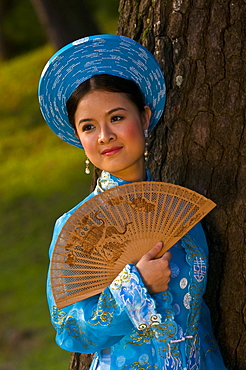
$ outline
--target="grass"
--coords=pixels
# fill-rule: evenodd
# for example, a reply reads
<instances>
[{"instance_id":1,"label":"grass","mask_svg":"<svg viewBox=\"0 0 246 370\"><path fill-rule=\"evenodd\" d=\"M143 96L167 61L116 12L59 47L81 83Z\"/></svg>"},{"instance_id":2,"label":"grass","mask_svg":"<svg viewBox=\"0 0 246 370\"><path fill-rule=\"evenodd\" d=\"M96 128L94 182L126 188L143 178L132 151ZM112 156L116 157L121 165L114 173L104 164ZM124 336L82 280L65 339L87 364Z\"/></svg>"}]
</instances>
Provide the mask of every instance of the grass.
<instances>
[{"instance_id":1,"label":"grass","mask_svg":"<svg viewBox=\"0 0 246 370\"><path fill-rule=\"evenodd\" d=\"M0 311L1 315L0 336L0 370L44 370L62 370L68 369L70 354L60 349L55 343L55 332L50 323L46 300L45 289L48 260L48 250L54 222L63 213L75 205L88 194L90 179L84 173L84 156L83 152L66 144L56 137L44 122L40 113L36 94L38 81L43 66L54 51L48 45L38 50L0 65L0 125L1 129L0 144L0 191L1 195L0 218L0 258L1 262L0 291L1 300Z\"/></svg>"}]
</instances>

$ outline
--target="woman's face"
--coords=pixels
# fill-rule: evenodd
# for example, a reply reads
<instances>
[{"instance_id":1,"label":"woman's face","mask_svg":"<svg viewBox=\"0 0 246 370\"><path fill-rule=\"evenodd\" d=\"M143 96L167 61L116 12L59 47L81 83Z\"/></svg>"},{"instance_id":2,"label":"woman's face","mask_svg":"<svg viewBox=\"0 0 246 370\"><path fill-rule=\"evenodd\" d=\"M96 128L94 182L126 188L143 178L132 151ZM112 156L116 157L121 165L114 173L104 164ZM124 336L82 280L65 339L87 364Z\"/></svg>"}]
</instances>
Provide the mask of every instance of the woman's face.
<instances>
[{"instance_id":1,"label":"woman's face","mask_svg":"<svg viewBox=\"0 0 246 370\"><path fill-rule=\"evenodd\" d=\"M129 100L125 94L96 90L85 95L79 102L75 115L75 123L78 136L90 161L97 167L127 181L139 181L143 180L145 175L143 154L145 149L145 145L144 130L148 127L151 114L149 107L145 107L145 111L140 113L134 103Z\"/></svg>"}]
</instances>

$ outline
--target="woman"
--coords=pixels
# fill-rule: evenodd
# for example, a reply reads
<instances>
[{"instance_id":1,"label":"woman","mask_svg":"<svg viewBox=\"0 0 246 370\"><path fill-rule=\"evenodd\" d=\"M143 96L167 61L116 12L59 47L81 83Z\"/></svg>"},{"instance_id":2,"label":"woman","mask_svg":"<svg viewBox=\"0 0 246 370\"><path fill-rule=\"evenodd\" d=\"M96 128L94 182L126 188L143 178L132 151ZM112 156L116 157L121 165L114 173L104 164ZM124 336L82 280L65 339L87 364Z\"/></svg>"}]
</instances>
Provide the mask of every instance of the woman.
<instances>
[{"instance_id":1,"label":"woman","mask_svg":"<svg viewBox=\"0 0 246 370\"><path fill-rule=\"evenodd\" d=\"M142 257L136 265L127 264L119 275L102 293L68 306L61 310L56 309L48 275L48 299L52 321L57 333L56 339L59 346L71 352L96 353L90 369L142 369L185 370L198 369L221 370L225 369L218 347L213 337L209 312L202 298L206 287L208 249L202 228L200 223L159 259L154 259L163 247L161 243L151 246L149 252ZM95 195L112 187L135 181L151 181L150 173L145 168L144 154L146 133L156 125L163 111L165 99L165 84L160 68L152 55L139 44L125 37L113 35L101 35L83 39L69 45L59 51L47 64L41 77L39 89L40 107L47 122L60 137L71 144L84 148L89 160L102 171L95 190L87 198L61 217L56 223L50 251L51 256L58 236L63 226L71 215L82 203Z\"/></svg>"}]
</instances>

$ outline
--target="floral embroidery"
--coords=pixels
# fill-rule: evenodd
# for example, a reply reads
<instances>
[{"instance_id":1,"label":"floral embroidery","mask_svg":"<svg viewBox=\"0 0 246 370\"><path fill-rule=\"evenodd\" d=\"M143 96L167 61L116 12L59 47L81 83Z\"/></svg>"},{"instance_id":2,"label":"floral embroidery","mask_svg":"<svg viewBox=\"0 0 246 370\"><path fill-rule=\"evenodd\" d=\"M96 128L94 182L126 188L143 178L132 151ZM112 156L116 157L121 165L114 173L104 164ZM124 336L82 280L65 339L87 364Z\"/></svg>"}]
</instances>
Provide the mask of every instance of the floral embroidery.
<instances>
[{"instance_id":1,"label":"floral embroidery","mask_svg":"<svg viewBox=\"0 0 246 370\"><path fill-rule=\"evenodd\" d=\"M104 191L115 187L123 184L130 183L114 176L105 171L102 171L100 178L98 178L96 187L94 191L94 195L96 195ZM150 172L147 168L146 171L147 181L151 181L151 177Z\"/></svg>"},{"instance_id":2,"label":"floral embroidery","mask_svg":"<svg viewBox=\"0 0 246 370\"><path fill-rule=\"evenodd\" d=\"M98 179L97 184L97 189L103 191L107 189L113 188L116 186L120 185L120 179L116 179L118 180L117 182L113 180L113 179L110 175L110 174L104 171L102 171L101 175Z\"/></svg>"},{"instance_id":3,"label":"floral embroidery","mask_svg":"<svg viewBox=\"0 0 246 370\"><path fill-rule=\"evenodd\" d=\"M110 296L109 292L105 293L107 292L105 290L100 296L98 303L97 308L94 312L92 317L89 321L90 324L93 325L109 326L111 323L113 319L113 317L117 308L117 305L114 299Z\"/></svg>"},{"instance_id":4,"label":"floral embroidery","mask_svg":"<svg viewBox=\"0 0 246 370\"><path fill-rule=\"evenodd\" d=\"M164 365L164 369L167 370L181 370L182 368L182 364L180 359L176 357L175 359L170 352L166 357L165 355Z\"/></svg>"},{"instance_id":5,"label":"floral embroidery","mask_svg":"<svg viewBox=\"0 0 246 370\"><path fill-rule=\"evenodd\" d=\"M180 287L181 289L185 289L187 287L188 281L186 278L182 278L180 281Z\"/></svg>"},{"instance_id":6,"label":"floral embroidery","mask_svg":"<svg viewBox=\"0 0 246 370\"><path fill-rule=\"evenodd\" d=\"M196 337L193 341L190 347L189 362L189 369L192 370L199 370L200 368L200 342Z\"/></svg>"},{"instance_id":7,"label":"floral embroidery","mask_svg":"<svg viewBox=\"0 0 246 370\"><path fill-rule=\"evenodd\" d=\"M130 365L126 365L121 369L124 370L124 369L131 370L152 370L156 369L158 370L158 367L154 365L149 364L151 363L144 362L142 363L138 362L134 362L134 363Z\"/></svg>"},{"instance_id":8,"label":"floral embroidery","mask_svg":"<svg viewBox=\"0 0 246 370\"><path fill-rule=\"evenodd\" d=\"M101 176L98 178L96 187L94 191L95 194L99 194L99 193L104 191L115 187L123 184L125 181L110 175L108 172L104 171L102 171Z\"/></svg>"},{"instance_id":9,"label":"floral embroidery","mask_svg":"<svg viewBox=\"0 0 246 370\"><path fill-rule=\"evenodd\" d=\"M189 369L193 370L200 369L200 341L197 337L197 334L199 322L201 307L201 302L205 289L206 277L205 279L206 270L207 258L203 250L199 248L191 237L187 233L182 239L182 244L185 249L187 253L187 261L193 269L193 274L191 277L191 282L189 286L189 293L192 299L190 301L190 311L188 317L188 325L186 334L194 337L195 339L191 342L189 339L186 343L186 352L189 359ZM199 264L199 270L197 269ZM199 274L196 273L199 271Z\"/></svg>"},{"instance_id":10,"label":"floral embroidery","mask_svg":"<svg viewBox=\"0 0 246 370\"><path fill-rule=\"evenodd\" d=\"M130 344L135 345L142 345L149 342L150 340L155 339L159 341L165 341L165 338L170 335L174 335L176 332L176 326L174 323L173 325L168 323L162 324L157 320L159 318L155 315L151 317L151 322L152 322L150 326L148 326L144 324L139 325L139 328L131 335L132 341L127 343L126 345Z\"/></svg>"},{"instance_id":11,"label":"floral embroidery","mask_svg":"<svg viewBox=\"0 0 246 370\"><path fill-rule=\"evenodd\" d=\"M184 297L183 301L185 308L189 310L190 308L190 303L192 298L190 294L191 293L186 293Z\"/></svg>"},{"instance_id":12,"label":"floral embroidery","mask_svg":"<svg viewBox=\"0 0 246 370\"><path fill-rule=\"evenodd\" d=\"M171 270L171 278L175 278L180 274L180 270L178 266L171 260L169 265Z\"/></svg>"},{"instance_id":13,"label":"floral embroidery","mask_svg":"<svg viewBox=\"0 0 246 370\"><path fill-rule=\"evenodd\" d=\"M131 273L127 267L127 265L122 271L114 280L111 285L111 289L116 290L121 288L123 284L129 282L131 278Z\"/></svg>"},{"instance_id":14,"label":"floral embroidery","mask_svg":"<svg viewBox=\"0 0 246 370\"><path fill-rule=\"evenodd\" d=\"M78 324L78 321L73 316L69 315L69 316L63 311L59 310L54 305L53 309L53 313L52 315L53 325L54 325L56 329L58 334L61 334L64 330L65 328L69 335L69 336L73 337L77 340L81 342L86 349L89 345L98 346L90 340L81 329Z\"/></svg>"},{"instance_id":15,"label":"floral embroidery","mask_svg":"<svg viewBox=\"0 0 246 370\"><path fill-rule=\"evenodd\" d=\"M169 354L170 360L173 359L173 363L180 363L179 356L180 358L180 353L178 349L178 344L176 343L172 344L172 353L171 355L169 342L173 339L176 339L178 330L178 326L174 320L174 312L171 305L172 303L172 297L169 291L165 291L162 295L163 299L163 310L165 313L165 321L160 323L152 319L152 325L148 326L141 325L141 329L131 335L132 341L126 344L139 345L143 345L147 343L151 340L158 342L158 357L166 359ZM165 369L173 369L171 367Z\"/></svg>"},{"instance_id":16,"label":"floral embroidery","mask_svg":"<svg viewBox=\"0 0 246 370\"><path fill-rule=\"evenodd\" d=\"M122 367L125 363L126 362L126 358L123 356L118 356L116 359L116 364L118 367Z\"/></svg>"},{"instance_id":17,"label":"floral embroidery","mask_svg":"<svg viewBox=\"0 0 246 370\"><path fill-rule=\"evenodd\" d=\"M125 307L132 322L138 328L142 325L152 325L151 317L156 317L158 322L161 323L161 315L156 314L154 301L147 293L147 289L141 285L138 275L138 271L134 265L127 265L119 276L115 279L111 285L111 291L118 304Z\"/></svg>"}]
</instances>

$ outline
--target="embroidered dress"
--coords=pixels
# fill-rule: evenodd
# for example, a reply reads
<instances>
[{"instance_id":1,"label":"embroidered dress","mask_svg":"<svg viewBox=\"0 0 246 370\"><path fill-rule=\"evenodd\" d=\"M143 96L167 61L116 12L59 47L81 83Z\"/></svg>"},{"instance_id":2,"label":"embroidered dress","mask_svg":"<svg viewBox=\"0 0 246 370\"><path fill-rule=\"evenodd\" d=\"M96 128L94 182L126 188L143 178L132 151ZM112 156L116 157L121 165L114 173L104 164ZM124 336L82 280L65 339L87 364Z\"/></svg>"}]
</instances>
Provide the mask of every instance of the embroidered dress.
<instances>
[{"instance_id":1,"label":"embroidered dress","mask_svg":"<svg viewBox=\"0 0 246 370\"><path fill-rule=\"evenodd\" d=\"M158 294L150 295L145 287L140 275L135 266L131 264L126 265L124 269L102 293L58 310L55 304L50 284L50 279L48 273L47 293L52 323L57 332L56 339L58 345L66 351L84 353L92 353L96 354L90 369L117 370L226 370L217 344L213 336L209 311L203 300L206 283L208 264L208 249L204 233L199 223L175 245L171 248L172 258L170 266L172 272L168 290ZM60 230L72 213L84 202L104 190L127 183L107 173L103 172L94 191L86 199L56 221L53 238L50 249L50 258ZM147 181L151 181L149 173Z\"/></svg>"}]
</instances>

